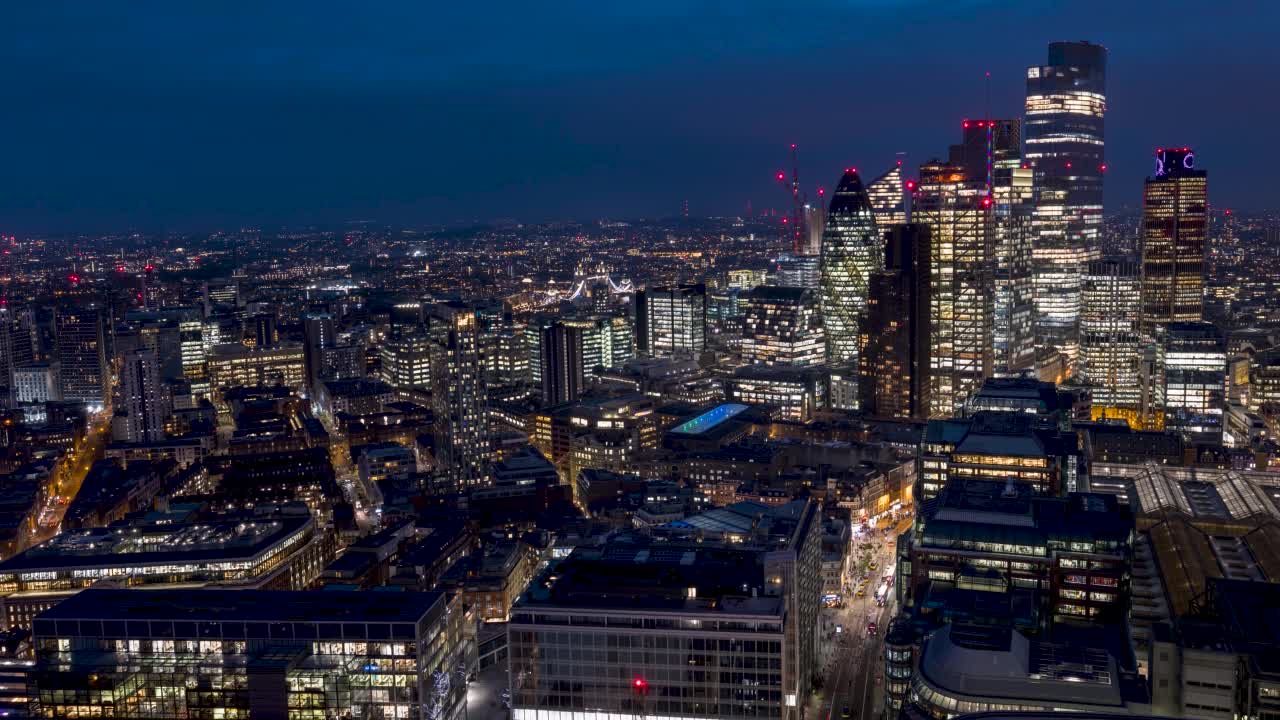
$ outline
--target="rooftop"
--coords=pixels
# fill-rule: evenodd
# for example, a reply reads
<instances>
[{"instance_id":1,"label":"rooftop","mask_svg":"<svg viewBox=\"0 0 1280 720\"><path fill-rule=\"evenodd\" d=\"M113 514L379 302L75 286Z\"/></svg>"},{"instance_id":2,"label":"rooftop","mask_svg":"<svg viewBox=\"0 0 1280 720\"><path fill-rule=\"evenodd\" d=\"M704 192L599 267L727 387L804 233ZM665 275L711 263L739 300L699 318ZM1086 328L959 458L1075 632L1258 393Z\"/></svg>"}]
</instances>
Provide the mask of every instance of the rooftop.
<instances>
[{"instance_id":1,"label":"rooftop","mask_svg":"<svg viewBox=\"0 0 1280 720\"><path fill-rule=\"evenodd\" d=\"M0 573L51 571L66 568L132 566L209 560L230 562L254 556L296 534L312 523L310 516L283 516L274 519L222 521L141 526L129 525L66 531L43 543L0 563Z\"/></svg>"},{"instance_id":2,"label":"rooftop","mask_svg":"<svg viewBox=\"0 0 1280 720\"><path fill-rule=\"evenodd\" d=\"M1117 663L1104 650L1032 641L1010 628L949 624L928 636L922 651L920 671L922 679L948 695L979 699L989 703L1010 702L1016 703L1039 702L1074 709L1123 708L1124 699L1120 688Z\"/></svg>"},{"instance_id":3,"label":"rooftop","mask_svg":"<svg viewBox=\"0 0 1280 720\"><path fill-rule=\"evenodd\" d=\"M231 590L205 589L136 590L90 588L69 598L39 616L37 620L143 620L204 621L243 620L275 622L418 622L441 600L442 594L437 592L364 592L357 595L306 591Z\"/></svg>"},{"instance_id":4,"label":"rooftop","mask_svg":"<svg viewBox=\"0 0 1280 720\"><path fill-rule=\"evenodd\" d=\"M748 409L748 405L730 403L720 405L673 428L670 432L689 435L700 435L735 417Z\"/></svg>"}]
</instances>

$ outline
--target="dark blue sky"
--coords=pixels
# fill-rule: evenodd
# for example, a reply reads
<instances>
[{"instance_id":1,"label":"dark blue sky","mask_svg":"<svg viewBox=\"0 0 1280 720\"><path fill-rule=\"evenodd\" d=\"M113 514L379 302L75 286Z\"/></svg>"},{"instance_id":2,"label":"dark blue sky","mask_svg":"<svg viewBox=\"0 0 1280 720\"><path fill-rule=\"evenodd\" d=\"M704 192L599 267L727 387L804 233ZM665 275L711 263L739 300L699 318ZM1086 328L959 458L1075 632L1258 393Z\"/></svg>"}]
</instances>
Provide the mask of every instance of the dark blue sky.
<instances>
[{"instance_id":1,"label":"dark blue sky","mask_svg":"<svg viewBox=\"0 0 1280 720\"><path fill-rule=\"evenodd\" d=\"M799 142L804 185L832 187L846 165L877 171L904 150L913 166L958 139L960 119L983 112L983 71L991 71L993 115L1020 114L1025 66L1042 62L1051 39L1091 39L1110 48L1107 207L1137 203L1154 145L1173 143L1197 146L1215 205L1248 208L1274 206L1280 90L1280 3L1255 1L1098 2L851 0L824 2L584 2L492 2L392 1L63 3L43 0L5 3L0 12L0 129L0 232L34 233L127 228L175 230L366 219L408 223L675 214L686 197L694 215L739 212L750 199L757 209L786 204L771 174L786 163L786 143Z\"/></svg>"}]
</instances>

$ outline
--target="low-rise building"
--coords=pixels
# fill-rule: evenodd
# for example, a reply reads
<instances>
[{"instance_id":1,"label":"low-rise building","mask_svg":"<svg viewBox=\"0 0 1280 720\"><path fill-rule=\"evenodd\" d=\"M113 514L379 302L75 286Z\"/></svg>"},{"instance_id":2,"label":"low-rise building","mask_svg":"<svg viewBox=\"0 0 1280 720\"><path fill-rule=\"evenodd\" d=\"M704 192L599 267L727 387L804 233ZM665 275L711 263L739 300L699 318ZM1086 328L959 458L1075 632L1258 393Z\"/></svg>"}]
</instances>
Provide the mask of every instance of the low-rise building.
<instances>
[{"instance_id":1,"label":"low-rise building","mask_svg":"<svg viewBox=\"0 0 1280 720\"><path fill-rule=\"evenodd\" d=\"M91 589L42 614L34 623L38 662L35 678L39 707L52 717L73 717L90 713L143 720L198 716L234 718L289 717L297 713L317 717L402 718L408 720L454 720L464 713L466 683L458 675L464 631L462 615L441 592L354 593L267 591L170 590L142 591Z\"/></svg>"}]
</instances>

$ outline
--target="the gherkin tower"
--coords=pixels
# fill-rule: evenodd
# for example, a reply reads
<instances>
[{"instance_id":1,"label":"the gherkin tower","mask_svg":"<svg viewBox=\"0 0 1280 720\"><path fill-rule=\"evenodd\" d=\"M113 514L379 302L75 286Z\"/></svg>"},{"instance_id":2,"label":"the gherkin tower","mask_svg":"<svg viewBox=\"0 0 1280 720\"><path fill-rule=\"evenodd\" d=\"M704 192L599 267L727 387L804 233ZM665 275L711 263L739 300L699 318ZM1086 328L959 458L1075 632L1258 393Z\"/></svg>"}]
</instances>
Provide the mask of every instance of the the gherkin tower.
<instances>
[{"instance_id":1,"label":"the gherkin tower","mask_svg":"<svg viewBox=\"0 0 1280 720\"><path fill-rule=\"evenodd\" d=\"M878 232L868 193L855 169L844 173L832 198L822 240L820 265L822 310L827 341L827 358L833 362L848 362L857 360L859 323L867 302L868 280L871 274L883 268L883 242Z\"/></svg>"}]
</instances>

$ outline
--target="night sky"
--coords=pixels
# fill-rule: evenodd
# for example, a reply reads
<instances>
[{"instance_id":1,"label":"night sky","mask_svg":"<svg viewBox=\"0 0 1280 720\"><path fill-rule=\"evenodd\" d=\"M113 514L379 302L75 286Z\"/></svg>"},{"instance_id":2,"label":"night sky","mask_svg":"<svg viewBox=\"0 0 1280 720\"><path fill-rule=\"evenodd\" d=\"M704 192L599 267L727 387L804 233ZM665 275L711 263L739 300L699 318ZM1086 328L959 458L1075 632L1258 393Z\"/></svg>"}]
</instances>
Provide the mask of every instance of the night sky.
<instances>
[{"instance_id":1,"label":"night sky","mask_svg":"<svg viewBox=\"0 0 1280 720\"><path fill-rule=\"evenodd\" d=\"M1209 176L1212 203L1248 209L1275 206L1280 116L1280 2L1098 2L845 0L841 2L586 2L575 0L508 2L381 1L64 3L14 0L0 9L0 233L32 234L121 229L187 230L371 220L419 225L505 218L524 220L675 215L686 198L694 215L742 213L749 200L757 210L787 205L772 173L788 164L787 143L799 143L803 185L832 187L846 165L874 175L904 150L911 168L958 140L961 118L983 115L985 71L991 71L992 116L1021 115L1025 66L1044 62L1047 41L1088 39L1108 46L1107 210L1137 204L1156 144L1192 144Z\"/></svg>"}]
</instances>

